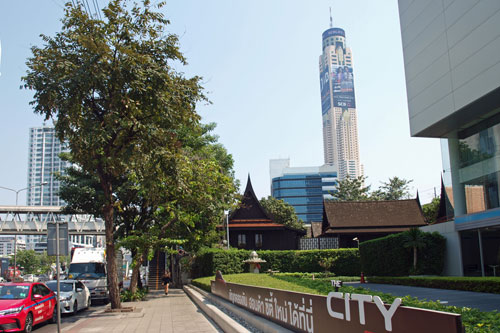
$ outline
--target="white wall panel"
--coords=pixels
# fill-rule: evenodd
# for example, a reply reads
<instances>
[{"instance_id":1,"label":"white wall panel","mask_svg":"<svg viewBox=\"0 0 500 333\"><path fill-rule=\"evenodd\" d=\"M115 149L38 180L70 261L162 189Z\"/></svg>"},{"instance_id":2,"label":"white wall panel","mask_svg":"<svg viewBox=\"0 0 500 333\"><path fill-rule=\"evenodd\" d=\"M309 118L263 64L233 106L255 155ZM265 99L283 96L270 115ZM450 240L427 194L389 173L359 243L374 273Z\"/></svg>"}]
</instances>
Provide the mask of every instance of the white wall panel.
<instances>
[{"instance_id":1,"label":"white wall panel","mask_svg":"<svg viewBox=\"0 0 500 333\"><path fill-rule=\"evenodd\" d=\"M464 85L454 91L455 108L459 109L469 104L473 101L479 97L484 95L499 87L500 85L499 81L500 75L500 62L497 62L495 65L486 70L480 75L469 81Z\"/></svg>"},{"instance_id":2,"label":"white wall panel","mask_svg":"<svg viewBox=\"0 0 500 333\"><path fill-rule=\"evenodd\" d=\"M407 92L409 96L415 96L421 93L425 89L428 82L434 82L440 79L445 75L449 74L449 59L447 53L443 53L437 60L425 69L420 72L415 76L407 81Z\"/></svg>"}]
</instances>

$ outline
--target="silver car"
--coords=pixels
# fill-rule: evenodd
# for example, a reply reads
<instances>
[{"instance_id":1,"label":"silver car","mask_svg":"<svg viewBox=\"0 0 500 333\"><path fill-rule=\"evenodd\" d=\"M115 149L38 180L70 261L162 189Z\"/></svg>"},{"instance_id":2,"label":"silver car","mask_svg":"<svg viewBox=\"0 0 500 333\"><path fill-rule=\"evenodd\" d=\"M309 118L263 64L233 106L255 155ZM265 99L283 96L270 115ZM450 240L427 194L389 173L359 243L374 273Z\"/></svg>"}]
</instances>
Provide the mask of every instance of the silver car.
<instances>
[{"instance_id":1,"label":"silver car","mask_svg":"<svg viewBox=\"0 0 500 333\"><path fill-rule=\"evenodd\" d=\"M90 307L91 303L91 298L89 289L80 281L74 280L61 280L60 283L60 298L61 313L69 313L76 314L76 312L82 309L86 309ZM53 280L45 283L49 288L57 294L57 280Z\"/></svg>"}]
</instances>

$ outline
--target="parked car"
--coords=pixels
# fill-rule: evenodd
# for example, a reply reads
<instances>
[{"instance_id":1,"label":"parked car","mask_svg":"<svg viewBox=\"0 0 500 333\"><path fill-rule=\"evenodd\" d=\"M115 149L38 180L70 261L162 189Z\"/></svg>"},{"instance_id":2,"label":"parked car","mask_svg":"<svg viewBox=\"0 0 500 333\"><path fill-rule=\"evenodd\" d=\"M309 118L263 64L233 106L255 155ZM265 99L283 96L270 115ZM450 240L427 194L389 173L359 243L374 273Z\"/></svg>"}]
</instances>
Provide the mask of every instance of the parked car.
<instances>
[{"instance_id":1,"label":"parked car","mask_svg":"<svg viewBox=\"0 0 500 333\"><path fill-rule=\"evenodd\" d=\"M0 283L0 332L14 332L21 331L29 333L33 330L33 325L49 320L54 323L57 319L56 304L56 297L54 293L42 283Z\"/></svg>"},{"instance_id":2,"label":"parked car","mask_svg":"<svg viewBox=\"0 0 500 333\"><path fill-rule=\"evenodd\" d=\"M38 282L45 282L50 280L49 276L46 274L41 274L37 276L38 278Z\"/></svg>"},{"instance_id":3,"label":"parked car","mask_svg":"<svg viewBox=\"0 0 500 333\"><path fill-rule=\"evenodd\" d=\"M61 306L61 313L69 313L76 314L76 312L82 309L88 309L91 303L91 295L89 290L81 281L73 280L60 280L60 296L59 298ZM57 294L57 280L50 280L46 284L53 292Z\"/></svg>"},{"instance_id":4,"label":"parked car","mask_svg":"<svg viewBox=\"0 0 500 333\"><path fill-rule=\"evenodd\" d=\"M34 276L36 275L30 274L25 274L27 275L23 275L22 277L25 283L26 282L38 282L38 277Z\"/></svg>"}]
</instances>

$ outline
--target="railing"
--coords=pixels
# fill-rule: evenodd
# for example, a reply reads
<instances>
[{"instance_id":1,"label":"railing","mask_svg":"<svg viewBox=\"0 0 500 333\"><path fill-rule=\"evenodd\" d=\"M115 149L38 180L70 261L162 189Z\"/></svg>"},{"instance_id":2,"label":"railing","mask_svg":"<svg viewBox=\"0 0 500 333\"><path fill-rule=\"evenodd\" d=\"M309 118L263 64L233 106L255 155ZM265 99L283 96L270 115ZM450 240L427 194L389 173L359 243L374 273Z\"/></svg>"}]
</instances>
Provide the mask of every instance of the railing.
<instances>
[{"instance_id":1,"label":"railing","mask_svg":"<svg viewBox=\"0 0 500 333\"><path fill-rule=\"evenodd\" d=\"M91 215L81 214L74 213L70 214L62 212L63 207L59 206L0 206L0 234L22 234L26 235L30 234L39 235L43 235L47 234L47 223L52 223L62 221L68 223L68 228L69 234L78 235L105 235L105 230L104 221Z\"/></svg>"}]
</instances>

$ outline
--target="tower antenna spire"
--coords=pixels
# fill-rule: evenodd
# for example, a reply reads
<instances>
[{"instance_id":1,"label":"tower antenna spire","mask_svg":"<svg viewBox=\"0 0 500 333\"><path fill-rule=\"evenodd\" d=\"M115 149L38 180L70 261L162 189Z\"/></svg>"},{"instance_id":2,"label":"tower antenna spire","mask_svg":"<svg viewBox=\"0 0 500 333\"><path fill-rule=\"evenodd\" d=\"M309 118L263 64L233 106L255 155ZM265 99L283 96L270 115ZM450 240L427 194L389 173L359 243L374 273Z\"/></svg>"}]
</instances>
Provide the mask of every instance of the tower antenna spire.
<instances>
[{"instance_id":1,"label":"tower antenna spire","mask_svg":"<svg viewBox=\"0 0 500 333\"><path fill-rule=\"evenodd\" d=\"M330 28L333 28L332 17L331 11L331 7L329 7L330 13Z\"/></svg>"}]
</instances>

